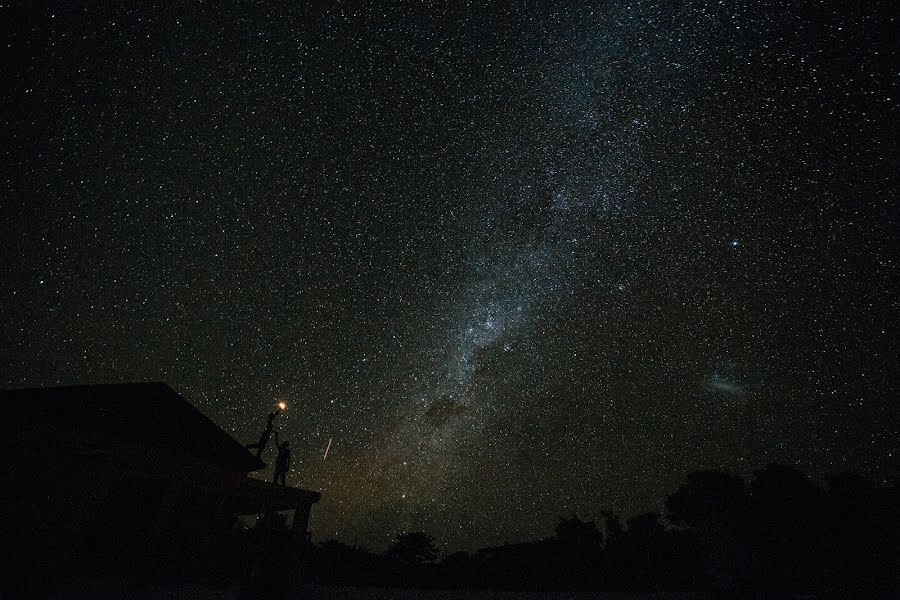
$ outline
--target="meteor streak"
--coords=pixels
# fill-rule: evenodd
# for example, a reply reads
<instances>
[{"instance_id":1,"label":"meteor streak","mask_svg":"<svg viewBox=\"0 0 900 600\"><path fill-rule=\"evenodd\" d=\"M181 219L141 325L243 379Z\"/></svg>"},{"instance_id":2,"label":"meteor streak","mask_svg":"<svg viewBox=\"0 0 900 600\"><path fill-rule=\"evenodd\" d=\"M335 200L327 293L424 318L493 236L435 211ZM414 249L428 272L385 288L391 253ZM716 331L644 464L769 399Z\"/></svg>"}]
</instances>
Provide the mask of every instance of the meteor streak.
<instances>
[{"instance_id":1,"label":"meteor streak","mask_svg":"<svg viewBox=\"0 0 900 600\"><path fill-rule=\"evenodd\" d=\"M327 459L328 453L330 449L332 442L333 438L329 438L329 440L324 453L323 460L323 461Z\"/></svg>"}]
</instances>

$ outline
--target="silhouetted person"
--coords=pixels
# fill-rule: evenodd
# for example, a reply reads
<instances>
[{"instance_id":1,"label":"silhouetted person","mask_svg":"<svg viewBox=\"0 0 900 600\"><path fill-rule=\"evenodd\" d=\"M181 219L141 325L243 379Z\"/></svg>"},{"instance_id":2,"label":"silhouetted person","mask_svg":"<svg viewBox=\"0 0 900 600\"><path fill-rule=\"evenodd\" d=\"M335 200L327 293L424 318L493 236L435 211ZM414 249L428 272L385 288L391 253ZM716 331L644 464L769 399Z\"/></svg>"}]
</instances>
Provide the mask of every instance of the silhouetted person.
<instances>
[{"instance_id":1,"label":"silhouetted person","mask_svg":"<svg viewBox=\"0 0 900 600\"><path fill-rule=\"evenodd\" d=\"M291 463L290 446L289 441L284 441L278 446L274 472L273 482L278 483L282 485L286 485L286 475Z\"/></svg>"},{"instance_id":2,"label":"silhouetted person","mask_svg":"<svg viewBox=\"0 0 900 600\"><path fill-rule=\"evenodd\" d=\"M256 457L259 458L267 445L274 431L274 419L281 413L280 409L277 409L269 413L266 426L261 434L258 442L254 444L250 444L246 446L249 449L256 449Z\"/></svg>"}]
</instances>

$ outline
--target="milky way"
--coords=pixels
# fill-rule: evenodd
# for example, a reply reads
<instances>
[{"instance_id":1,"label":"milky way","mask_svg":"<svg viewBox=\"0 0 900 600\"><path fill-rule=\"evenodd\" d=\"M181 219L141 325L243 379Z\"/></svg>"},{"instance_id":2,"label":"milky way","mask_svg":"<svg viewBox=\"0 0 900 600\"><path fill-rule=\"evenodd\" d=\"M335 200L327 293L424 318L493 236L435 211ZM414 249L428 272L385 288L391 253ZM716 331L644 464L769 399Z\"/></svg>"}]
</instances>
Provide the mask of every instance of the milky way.
<instances>
[{"instance_id":1,"label":"milky way","mask_svg":"<svg viewBox=\"0 0 900 600\"><path fill-rule=\"evenodd\" d=\"M279 11L263 7L183 8L170 12L64 6L9 16L4 196L2 305L4 310L1 381L8 387L131 380L164 380L240 440L254 440L273 400L290 402L280 426L297 450L292 482L324 493L311 522L314 535L381 547L401 530L426 529L447 550L547 535L559 515L659 510L665 497L692 469L717 468L744 473L771 460L795 465L818 477L851 468L881 479L895 476L896 427L894 322L896 153L896 53L888 4L841 10L810 1L777 6L743 3L581 2L565 5L402 8L346 4Z\"/></svg>"}]
</instances>

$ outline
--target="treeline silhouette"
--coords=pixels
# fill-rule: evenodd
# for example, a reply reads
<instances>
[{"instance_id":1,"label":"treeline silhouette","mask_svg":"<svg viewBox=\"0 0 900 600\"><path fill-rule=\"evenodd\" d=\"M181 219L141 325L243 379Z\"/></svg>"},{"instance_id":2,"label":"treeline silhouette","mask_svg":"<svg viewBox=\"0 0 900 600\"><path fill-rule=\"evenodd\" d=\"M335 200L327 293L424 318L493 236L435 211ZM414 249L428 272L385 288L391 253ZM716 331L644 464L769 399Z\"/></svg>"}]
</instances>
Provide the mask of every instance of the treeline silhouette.
<instances>
[{"instance_id":1,"label":"treeline silhouette","mask_svg":"<svg viewBox=\"0 0 900 600\"><path fill-rule=\"evenodd\" d=\"M600 512L600 520L583 520L575 516L560 519L552 536L533 541L441 556L433 538L422 532L400 534L384 554L332 540L313 545L307 555L306 575L310 580L325 584L368 586L536 591L552 590L663 591L717 591L738 596L743 592L794 593L891 595L899 591L900 563L900 500L895 486L880 486L853 474L832 477L823 489L794 468L772 464L755 471L749 481L718 471L696 471L666 499L666 515L645 513L623 520L608 512Z\"/></svg>"}]
</instances>

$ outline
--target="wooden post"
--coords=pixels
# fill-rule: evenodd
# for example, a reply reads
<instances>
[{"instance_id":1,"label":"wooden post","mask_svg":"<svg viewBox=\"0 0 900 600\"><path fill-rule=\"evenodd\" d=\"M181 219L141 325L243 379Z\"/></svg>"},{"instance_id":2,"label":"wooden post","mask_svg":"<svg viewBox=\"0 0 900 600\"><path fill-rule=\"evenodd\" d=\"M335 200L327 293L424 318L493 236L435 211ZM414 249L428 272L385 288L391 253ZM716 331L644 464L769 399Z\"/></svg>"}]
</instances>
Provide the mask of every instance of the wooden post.
<instances>
[{"instance_id":1,"label":"wooden post","mask_svg":"<svg viewBox=\"0 0 900 600\"><path fill-rule=\"evenodd\" d=\"M295 508L292 523L292 532L304 538L307 530L311 508L311 504L305 503Z\"/></svg>"}]
</instances>

